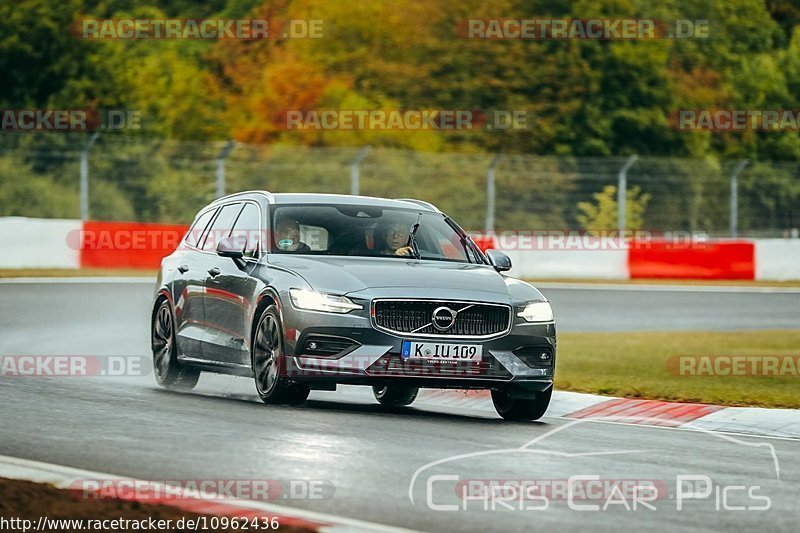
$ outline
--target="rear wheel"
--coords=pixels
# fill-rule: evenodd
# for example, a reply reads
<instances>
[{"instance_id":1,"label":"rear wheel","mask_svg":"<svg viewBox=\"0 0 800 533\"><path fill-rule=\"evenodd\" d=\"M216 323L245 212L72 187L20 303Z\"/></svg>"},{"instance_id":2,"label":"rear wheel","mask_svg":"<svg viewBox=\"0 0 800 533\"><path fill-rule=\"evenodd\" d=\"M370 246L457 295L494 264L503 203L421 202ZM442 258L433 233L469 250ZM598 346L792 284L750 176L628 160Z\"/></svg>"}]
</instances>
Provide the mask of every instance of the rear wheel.
<instances>
[{"instance_id":1,"label":"rear wheel","mask_svg":"<svg viewBox=\"0 0 800 533\"><path fill-rule=\"evenodd\" d=\"M420 388L414 387L388 386L377 387L373 387L374 396L381 405L392 406L406 406L411 404L415 399Z\"/></svg>"},{"instance_id":2,"label":"rear wheel","mask_svg":"<svg viewBox=\"0 0 800 533\"><path fill-rule=\"evenodd\" d=\"M538 420L545 414L550 402L552 394L552 386L547 391L541 392L537 392L534 399L524 399L512 397L507 390L492 390L491 394L493 403L496 410L501 417L507 420Z\"/></svg>"},{"instance_id":3,"label":"rear wheel","mask_svg":"<svg viewBox=\"0 0 800 533\"><path fill-rule=\"evenodd\" d=\"M195 369L186 367L180 364L177 359L177 346L175 334L174 319L171 307L168 300L162 300L154 316L151 331L151 345L153 356L154 373L158 384L163 387L176 390L190 390L195 387L199 379L200 371Z\"/></svg>"},{"instance_id":4,"label":"rear wheel","mask_svg":"<svg viewBox=\"0 0 800 533\"><path fill-rule=\"evenodd\" d=\"M304 403L311 391L306 385L292 381L285 376L285 360L283 354L283 335L277 308L273 305L264 309L258 321L252 346L252 367L257 391L262 401L268 404L285 404L298 405Z\"/></svg>"}]
</instances>

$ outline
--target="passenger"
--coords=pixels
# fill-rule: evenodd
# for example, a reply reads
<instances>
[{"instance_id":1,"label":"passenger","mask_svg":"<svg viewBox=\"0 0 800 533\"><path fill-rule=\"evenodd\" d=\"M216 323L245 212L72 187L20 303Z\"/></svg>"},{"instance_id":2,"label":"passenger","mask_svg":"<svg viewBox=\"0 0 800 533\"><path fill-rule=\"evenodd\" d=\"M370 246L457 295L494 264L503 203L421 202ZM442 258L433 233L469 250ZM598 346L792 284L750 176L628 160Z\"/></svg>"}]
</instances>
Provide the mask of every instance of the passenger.
<instances>
[{"instance_id":1,"label":"passenger","mask_svg":"<svg viewBox=\"0 0 800 533\"><path fill-rule=\"evenodd\" d=\"M292 218L286 217L278 219L275 229L275 238L277 246L281 251L300 252L308 252L312 249L300 240L300 232L299 223Z\"/></svg>"}]
</instances>

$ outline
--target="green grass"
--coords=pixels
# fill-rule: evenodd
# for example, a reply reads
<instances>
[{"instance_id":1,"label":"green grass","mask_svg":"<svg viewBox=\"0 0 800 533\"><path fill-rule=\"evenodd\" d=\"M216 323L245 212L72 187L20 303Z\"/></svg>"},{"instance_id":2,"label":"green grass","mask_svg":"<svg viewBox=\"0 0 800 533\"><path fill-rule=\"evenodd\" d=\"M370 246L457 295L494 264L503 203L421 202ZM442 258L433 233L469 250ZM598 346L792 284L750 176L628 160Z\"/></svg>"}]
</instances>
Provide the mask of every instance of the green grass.
<instances>
[{"instance_id":1,"label":"green grass","mask_svg":"<svg viewBox=\"0 0 800 533\"><path fill-rule=\"evenodd\" d=\"M788 330L717 332L574 333L563 333L558 335L558 355L556 377L556 389L625 397L744 406L800 408L800 376L676 376L667 369L669 357L680 355L800 355L800 330Z\"/></svg>"}]
</instances>

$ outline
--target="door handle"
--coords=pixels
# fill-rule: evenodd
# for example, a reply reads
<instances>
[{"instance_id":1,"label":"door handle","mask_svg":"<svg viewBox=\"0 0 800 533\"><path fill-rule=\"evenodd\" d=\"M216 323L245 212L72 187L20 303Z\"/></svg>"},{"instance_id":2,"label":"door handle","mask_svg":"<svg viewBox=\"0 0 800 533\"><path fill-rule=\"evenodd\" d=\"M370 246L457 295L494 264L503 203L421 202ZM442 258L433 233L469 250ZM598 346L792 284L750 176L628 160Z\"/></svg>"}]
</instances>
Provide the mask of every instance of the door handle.
<instances>
[{"instance_id":1,"label":"door handle","mask_svg":"<svg viewBox=\"0 0 800 533\"><path fill-rule=\"evenodd\" d=\"M213 277L215 277L221 273L221 271L218 267L214 267L210 269L209 268L208 273Z\"/></svg>"},{"instance_id":2,"label":"door handle","mask_svg":"<svg viewBox=\"0 0 800 533\"><path fill-rule=\"evenodd\" d=\"M185 265L181 265L176 269L182 274L186 273L189 269L188 265L187 265L183 264Z\"/></svg>"}]
</instances>

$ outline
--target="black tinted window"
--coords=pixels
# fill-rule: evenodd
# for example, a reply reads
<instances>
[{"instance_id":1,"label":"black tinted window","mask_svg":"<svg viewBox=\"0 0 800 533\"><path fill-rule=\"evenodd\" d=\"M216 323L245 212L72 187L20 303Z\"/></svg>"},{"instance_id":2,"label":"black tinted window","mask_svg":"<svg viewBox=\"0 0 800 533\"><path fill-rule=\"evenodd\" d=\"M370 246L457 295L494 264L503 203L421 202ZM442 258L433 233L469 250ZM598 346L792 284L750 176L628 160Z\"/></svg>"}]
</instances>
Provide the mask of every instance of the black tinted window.
<instances>
[{"instance_id":1,"label":"black tinted window","mask_svg":"<svg viewBox=\"0 0 800 533\"><path fill-rule=\"evenodd\" d=\"M223 206L207 234L202 249L209 251L214 251L220 239L229 236L232 230L234 222L242 207L242 203L236 203Z\"/></svg>"},{"instance_id":2,"label":"black tinted window","mask_svg":"<svg viewBox=\"0 0 800 533\"><path fill-rule=\"evenodd\" d=\"M214 209L210 209L198 217L190 229L185 238L186 243L191 246L197 246L207 226L216 210Z\"/></svg>"},{"instance_id":3,"label":"black tinted window","mask_svg":"<svg viewBox=\"0 0 800 533\"><path fill-rule=\"evenodd\" d=\"M259 207L254 204L246 203L235 224L231 236L238 241L245 243L245 257L257 257L258 245L262 233L260 225Z\"/></svg>"}]
</instances>

